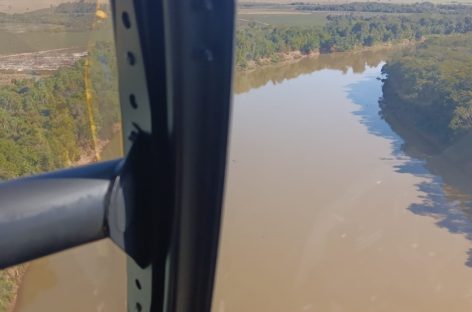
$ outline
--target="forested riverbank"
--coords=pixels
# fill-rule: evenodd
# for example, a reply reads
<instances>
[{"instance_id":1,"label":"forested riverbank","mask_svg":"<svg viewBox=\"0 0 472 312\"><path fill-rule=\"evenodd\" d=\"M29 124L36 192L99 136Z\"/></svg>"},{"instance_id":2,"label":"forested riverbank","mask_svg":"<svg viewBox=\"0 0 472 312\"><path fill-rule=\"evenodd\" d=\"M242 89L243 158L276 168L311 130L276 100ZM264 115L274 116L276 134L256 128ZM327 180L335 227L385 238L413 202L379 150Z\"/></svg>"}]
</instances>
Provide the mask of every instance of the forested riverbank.
<instances>
[{"instance_id":1,"label":"forested riverbank","mask_svg":"<svg viewBox=\"0 0 472 312\"><path fill-rule=\"evenodd\" d=\"M469 78L472 74L472 35L430 39L414 48L404 50L391 59L381 70L384 76L382 111L386 118L393 114L430 139L435 141L438 146L447 145L453 143L472 129L472 82Z\"/></svg>"},{"instance_id":2,"label":"forested riverbank","mask_svg":"<svg viewBox=\"0 0 472 312\"><path fill-rule=\"evenodd\" d=\"M323 27L315 26L281 26L261 25L253 22L238 30L236 34L236 63L238 68L243 70L261 64L266 64L268 60L273 63L284 61L290 53L298 53L304 55L323 53L342 52L382 45L421 41L426 37L443 35L460 34L472 32L472 18L465 14L450 14L378 15L369 17L352 15L337 15L329 16L327 24Z\"/></svg>"},{"instance_id":3,"label":"forested riverbank","mask_svg":"<svg viewBox=\"0 0 472 312\"><path fill-rule=\"evenodd\" d=\"M401 3L371 2L332 3L315 3L293 2L290 5L301 11L318 11L341 12L375 13L416 14L435 14L439 13L454 14L463 14L472 12L472 5L454 3L450 4L435 4L431 2Z\"/></svg>"},{"instance_id":4,"label":"forested riverbank","mask_svg":"<svg viewBox=\"0 0 472 312\"><path fill-rule=\"evenodd\" d=\"M404 140L403 149L409 154L426 161L427 166L436 174L442 177L446 183L464 191L469 191L472 187L472 82L470 78L472 74L472 34L452 37L436 38L428 40L414 48L404 50L392 58L382 69L383 79L383 96L380 102L381 113L383 117Z\"/></svg>"}]
</instances>

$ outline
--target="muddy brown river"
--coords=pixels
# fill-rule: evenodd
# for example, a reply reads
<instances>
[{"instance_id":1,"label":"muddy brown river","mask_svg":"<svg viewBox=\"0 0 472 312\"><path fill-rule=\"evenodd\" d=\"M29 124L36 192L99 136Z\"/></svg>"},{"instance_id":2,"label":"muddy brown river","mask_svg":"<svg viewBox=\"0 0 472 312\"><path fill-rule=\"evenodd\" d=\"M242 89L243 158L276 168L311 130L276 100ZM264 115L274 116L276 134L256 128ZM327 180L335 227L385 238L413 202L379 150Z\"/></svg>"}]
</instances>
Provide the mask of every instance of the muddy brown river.
<instances>
[{"instance_id":1,"label":"muddy brown river","mask_svg":"<svg viewBox=\"0 0 472 312\"><path fill-rule=\"evenodd\" d=\"M445 182L428 164L427 157L414 156L403 149L404 142L379 115L378 99L382 96L380 70L388 55L386 51L331 55L237 75L235 86L224 216L213 312L265 312L318 311L322 312L415 311L468 311L472 310L471 212L471 197ZM30 265L20 289L16 311L125 311L125 257L109 242L100 242L35 261Z\"/></svg>"}]
</instances>

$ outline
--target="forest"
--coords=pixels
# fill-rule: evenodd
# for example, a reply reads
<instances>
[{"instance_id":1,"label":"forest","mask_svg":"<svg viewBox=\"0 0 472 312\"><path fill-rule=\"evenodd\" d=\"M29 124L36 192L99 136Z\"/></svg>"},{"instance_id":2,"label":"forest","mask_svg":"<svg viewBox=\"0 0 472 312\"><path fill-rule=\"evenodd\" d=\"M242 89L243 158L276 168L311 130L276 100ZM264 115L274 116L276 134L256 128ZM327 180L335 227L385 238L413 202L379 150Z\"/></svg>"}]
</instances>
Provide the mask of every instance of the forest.
<instances>
[{"instance_id":1,"label":"forest","mask_svg":"<svg viewBox=\"0 0 472 312\"><path fill-rule=\"evenodd\" d=\"M77 62L72 67L62 68L47 78L14 81L9 85L0 87L0 180L49 171L71 165L75 161L86 151L93 149L94 137L92 132L95 128L97 139L110 139L112 128L120 119L115 53L113 43L97 42L87 57Z\"/></svg>"},{"instance_id":2,"label":"forest","mask_svg":"<svg viewBox=\"0 0 472 312\"><path fill-rule=\"evenodd\" d=\"M59 28L56 30L77 31L81 31L94 29L106 26L106 24L96 20L96 13L98 9L110 14L110 9L108 5L86 2L67 2L49 8L32 11L31 12L11 14L0 12L0 24L16 23L25 24L40 24L53 25Z\"/></svg>"},{"instance_id":3,"label":"forest","mask_svg":"<svg viewBox=\"0 0 472 312\"><path fill-rule=\"evenodd\" d=\"M255 62L259 60L269 58L276 62L280 54L295 51L299 51L304 54L315 53L343 52L359 48L404 41L420 41L431 35L447 35L459 33L467 33L472 31L472 17L461 14L417 15L382 15L369 17L350 15L339 15L329 16L327 24L323 27L310 26L268 26L252 23L237 31L236 50L236 63L238 67L243 69L247 67L249 62Z\"/></svg>"},{"instance_id":4,"label":"forest","mask_svg":"<svg viewBox=\"0 0 472 312\"><path fill-rule=\"evenodd\" d=\"M404 3L367 2L356 2L336 4L337 3L330 3L318 4L298 2L291 3L297 10L306 11L321 11L344 12L363 12L386 13L452 13L463 14L472 12L472 5L456 4L434 4L430 2Z\"/></svg>"},{"instance_id":5,"label":"forest","mask_svg":"<svg viewBox=\"0 0 472 312\"><path fill-rule=\"evenodd\" d=\"M383 98L381 102L381 113L387 121L400 120L403 126L412 129L423 137L441 147L450 145L472 130L472 82L470 78L472 71L472 35L464 35L429 39L417 47L400 52L383 67Z\"/></svg>"}]
</instances>

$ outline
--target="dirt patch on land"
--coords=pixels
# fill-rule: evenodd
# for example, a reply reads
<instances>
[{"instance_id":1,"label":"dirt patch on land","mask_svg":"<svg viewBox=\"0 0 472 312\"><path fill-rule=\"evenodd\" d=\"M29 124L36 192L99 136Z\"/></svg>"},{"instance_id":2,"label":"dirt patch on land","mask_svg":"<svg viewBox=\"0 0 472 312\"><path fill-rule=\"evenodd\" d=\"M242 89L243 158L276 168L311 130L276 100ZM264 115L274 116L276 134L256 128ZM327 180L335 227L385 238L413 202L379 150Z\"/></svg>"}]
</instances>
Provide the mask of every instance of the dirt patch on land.
<instances>
[{"instance_id":1,"label":"dirt patch on land","mask_svg":"<svg viewBox=\"0 0 472 312\"><path fill-rule=\"evenodd\" d=\"M34 79L38 79L46 77L50 75L60 68L71 66L80 59L87 56L87 52L80 48L69 48L65 49L58 49L26 53L22 53L6 55L0 55L0 86L8 85L12 83L13 80Z\"/></svg>"},{"instance_id":2,"label":"dirt patch on land","mask_svg":"<svg viewBox=\"0 0 472 312\"><path fill-rule=\"evenodd\" d=\"M78 60L86 56L89 53L79 48L67 48L63 49L58 49L35 52L6 55L0 56L0 71L14 71L18 72L31 71L54 71L62 67L74 65L73 64Z\"/></svg>"}]
</instances>

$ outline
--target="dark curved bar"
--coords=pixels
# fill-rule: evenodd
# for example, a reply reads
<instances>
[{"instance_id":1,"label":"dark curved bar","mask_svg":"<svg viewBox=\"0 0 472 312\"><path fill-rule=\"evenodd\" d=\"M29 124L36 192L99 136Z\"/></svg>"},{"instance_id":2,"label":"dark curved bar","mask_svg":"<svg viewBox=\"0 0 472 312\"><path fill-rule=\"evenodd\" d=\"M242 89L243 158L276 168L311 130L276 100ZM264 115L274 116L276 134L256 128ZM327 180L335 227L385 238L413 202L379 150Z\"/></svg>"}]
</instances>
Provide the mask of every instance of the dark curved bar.
<instances>
[{"instance_id":1,"label":"dark curved bar","mask_svg":"<svg viewBox=\"0 0 472 312\"><path fill-rule=\"evenodd\" d=\"M48 174L0 183L0 268L4 268L69 248L107 237L108 233L106 226L106 211L108 204L109 192L120 165L120 160L116 160L87 166L54 172Z\"/></svg>"}]
</instances>

